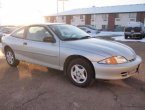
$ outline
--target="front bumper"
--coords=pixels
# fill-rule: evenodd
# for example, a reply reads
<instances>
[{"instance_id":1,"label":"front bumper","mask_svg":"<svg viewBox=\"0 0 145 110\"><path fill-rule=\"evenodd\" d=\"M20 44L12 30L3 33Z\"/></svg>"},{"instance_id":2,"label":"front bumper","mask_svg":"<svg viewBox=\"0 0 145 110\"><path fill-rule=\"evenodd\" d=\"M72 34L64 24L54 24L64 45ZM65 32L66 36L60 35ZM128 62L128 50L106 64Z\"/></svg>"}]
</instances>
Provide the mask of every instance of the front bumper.
<instances>
[{"instance_id":1,"label":"front bumper","mask_svg":"<svg viewBox=\"0 0 145 110\"><path fill-rule=\"evenodd\" d=\"M125 35L131 38L141 38L139 37L143 36L143 34L139 32L132 32L134 33L130 32L126 32Z\"/></svg>"},{"instance_id":2,"label":"front bumper","mask_svg":"<svg viewBox=\"0 0 145 110\"><path fill-rule=\"evenodd\" d=\"M131 62L123 64L112 65L104 64L99 64L96 62L92 62L95 70L95 78L98 79L106 79L111 80L120 79L124 79L129 77L133 75L138 72L139 66L140 65L142 61L141 57L137 56L135 60Z\"/></svg>"}]
</instances>

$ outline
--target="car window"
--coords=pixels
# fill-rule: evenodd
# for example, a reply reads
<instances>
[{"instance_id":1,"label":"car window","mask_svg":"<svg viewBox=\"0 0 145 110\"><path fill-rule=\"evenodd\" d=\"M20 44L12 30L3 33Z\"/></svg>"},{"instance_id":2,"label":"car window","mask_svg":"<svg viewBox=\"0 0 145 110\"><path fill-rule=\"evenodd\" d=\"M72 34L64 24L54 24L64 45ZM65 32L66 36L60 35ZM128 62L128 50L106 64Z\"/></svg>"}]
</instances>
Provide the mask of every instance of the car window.
<instances>
[{"instance_id":1,"label":"car window","mask_svg":"<svg viewBox=\"0 0 145 110\"><path fill-rule=\"evenodd\" d=\"M24 34L25 28L22 28L12 34L13 37L22 38L24 38Z\"/></svg>"},{"instance_id":2,"label":"car window","mask_svg":"<svg viewBox=\"0 0 145 110\"><path fill-rule=\"evenodd\" d=\"M86 28L82 27L79 28L83 30L86 31Z\"/></svg>"},{"instance_id":3,"label":"car window","mask_svg":"<svg viewBox=\"0 0 145 110\"><path fill-rule=\"evenodd\" d=\"M125 30L127 32L131 32L132 28L133 27L126 27Z\"/></svg>"},{"instance_id":4,"label":"car window","mask_svg":"<svg viewBox=\"0 0 145 110\"><path fill-rule=\"evenodd\" d=\"M34 27L29 27L28 30L26 39L34 41L43 42L44 38L49 37L51 37L51 34L47 31L45 27L39 26L32 26Z\"/></svg>"}]
</instances>

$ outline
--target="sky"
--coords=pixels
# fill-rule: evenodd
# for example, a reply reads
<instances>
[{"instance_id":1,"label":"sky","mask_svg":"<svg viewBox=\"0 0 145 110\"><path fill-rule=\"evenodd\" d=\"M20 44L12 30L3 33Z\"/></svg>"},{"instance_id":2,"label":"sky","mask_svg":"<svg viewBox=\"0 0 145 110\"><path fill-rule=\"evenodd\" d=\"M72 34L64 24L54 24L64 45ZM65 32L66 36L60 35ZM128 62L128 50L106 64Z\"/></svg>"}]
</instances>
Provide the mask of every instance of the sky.
<instances>
[{"instance_id":1,"label":"sky","mask_svg":"<svg viewBox=\"0 0 145 110\"><path fill-rule=\"evenodd\" d=\"M23 24L39 22L43 22L43 16L56 13L57 11L57 0L0 0L0 24ZM122 5L129 4L138 4L145 3L145 0L66 0L64 4L64 9L65 11L78 8L85 8L95 6L99 7L104 6ZM63 11L63 5L62 1L59 1L58 8L59 12Z\"/></svg>"}]
</instances>

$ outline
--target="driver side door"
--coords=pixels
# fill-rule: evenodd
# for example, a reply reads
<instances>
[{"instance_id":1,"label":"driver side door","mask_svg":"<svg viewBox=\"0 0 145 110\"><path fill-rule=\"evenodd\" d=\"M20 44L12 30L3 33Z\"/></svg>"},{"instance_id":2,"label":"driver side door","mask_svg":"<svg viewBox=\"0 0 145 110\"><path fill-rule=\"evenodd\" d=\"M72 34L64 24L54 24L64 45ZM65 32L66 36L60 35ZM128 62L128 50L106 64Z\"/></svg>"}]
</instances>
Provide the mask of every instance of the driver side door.
<instances>
[{"instance_id":1,"label":"driver side door","mask_svg":"<svg viewBox=\"0 0 145 110\"><path fill-rule=\"evenodd\" d=\"M53 35L46 27L42 26L30 26L28 27L27 28L26 35L26 39L23 43L25 50L25 55L24 55L26 60L29 62L45 66L57 69L59 69L59 42L56 42L54 38ZM44 39L48 38L49 40L50 38L48 37L52 37L51 39L52 39L55 41L45 41Z\"/></svg>"}]
</instances>

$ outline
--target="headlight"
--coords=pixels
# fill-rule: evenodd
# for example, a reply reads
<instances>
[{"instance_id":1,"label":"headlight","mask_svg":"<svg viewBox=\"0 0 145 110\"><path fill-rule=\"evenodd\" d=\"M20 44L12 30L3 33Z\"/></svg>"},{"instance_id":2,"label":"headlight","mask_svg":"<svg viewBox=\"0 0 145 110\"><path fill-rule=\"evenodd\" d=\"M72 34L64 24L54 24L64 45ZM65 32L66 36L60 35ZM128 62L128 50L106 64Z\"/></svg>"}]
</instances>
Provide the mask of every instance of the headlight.
<instances>
[{"instance_id":1,"label":"headlight","mask_svg":"<svg viewBox=\"0 0 145 110\"><path fill-rule=\"evenodd\" d=\"M104 64L120 64L128 62L127 61L127 59L121 56L112 56L114 57L110 57L100 61L97 63Z\"/></svg>"}]
</instances>

